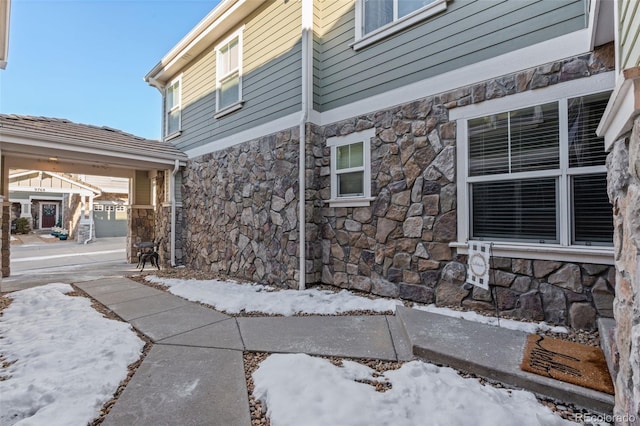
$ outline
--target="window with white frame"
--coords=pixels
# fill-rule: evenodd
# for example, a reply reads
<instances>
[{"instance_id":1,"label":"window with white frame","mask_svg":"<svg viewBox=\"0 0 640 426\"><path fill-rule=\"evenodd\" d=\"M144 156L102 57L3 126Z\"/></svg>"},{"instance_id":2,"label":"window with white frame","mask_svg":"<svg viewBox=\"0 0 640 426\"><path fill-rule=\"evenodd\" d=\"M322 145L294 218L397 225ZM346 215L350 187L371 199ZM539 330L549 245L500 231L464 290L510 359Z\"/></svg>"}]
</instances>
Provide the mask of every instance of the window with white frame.
<instances>
[{"instance_id":1,"label":"window with white frame","mask_svg":"<svg viewBox=\"0 0 640 426\"><path fill-rule=\"evenodd\" d=\"M562 245L567 246L611 246L613 237L612 211L608 200L607 191L604 142L596 136L595 131L608 102L609 92L589 95L565 98L555 101L466 120L466 192L468 212L468 239Z\"/></svg>"},{"instance_id":2,"label":"window with white frame","mask_svg":"<svg viewBox=\"0 0 640 426\"><path fill-rule=\"evenodd\" d=\"M353 45L355 50L417 23L446 9L446 0L356 0L356 41Z\"/></svg>"},{"instance_id":3,"label":"window with white frame","mask_svg":"<svg viewBox=\"0 0 640 426\"><path fill-rule=\"evenodd\" d=\"M331 154L331 196L330 205L358 206L363 205L369 205L371 199L371 173L370 154L371 138L375 136L375 129L369 129L364 131L350 134L345 136L332 137L327 139L327 144L330 148Z\"/></svg>"},{"instance_id":4,"label":"window with white frame","mask_svg":"<svg viewBox=\"0 0 640 426\"><path fill-rule=\"evenodd\" d=\"M179 77L172 81L165 89L165 137L168 137L181 131L181 77Z\"/></svg>"},{"instance_id":5,"label":"window with white frame","mask_svg":"<svg viewBox=\"0 0 640 426\"><path fill-rule=\"evenodd\" d=\"M235 110L241 106L242 96L242 31L241 29L216 47L216 86L217 90L216 103L216 111L220 112L222 111Z\"/></svg>"}]
</instances>

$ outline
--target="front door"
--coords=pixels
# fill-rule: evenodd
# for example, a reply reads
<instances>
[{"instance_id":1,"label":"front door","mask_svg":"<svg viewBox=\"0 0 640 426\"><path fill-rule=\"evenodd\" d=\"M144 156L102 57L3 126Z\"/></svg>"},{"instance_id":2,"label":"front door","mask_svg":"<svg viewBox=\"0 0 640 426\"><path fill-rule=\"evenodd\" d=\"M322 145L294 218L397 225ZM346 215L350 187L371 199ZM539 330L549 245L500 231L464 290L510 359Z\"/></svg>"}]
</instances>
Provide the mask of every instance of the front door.
<instances>
[{"instance_id":1,"label":"front door","mask_svg":"<svg viewBox=\"0 0 640 426\"><path fill-rule=\"evenodd\" d=\"M42 205L42 228L51 228L56 226L57 210L57 204L52 204L46 203Z\"/></svg>"}]
</instances>

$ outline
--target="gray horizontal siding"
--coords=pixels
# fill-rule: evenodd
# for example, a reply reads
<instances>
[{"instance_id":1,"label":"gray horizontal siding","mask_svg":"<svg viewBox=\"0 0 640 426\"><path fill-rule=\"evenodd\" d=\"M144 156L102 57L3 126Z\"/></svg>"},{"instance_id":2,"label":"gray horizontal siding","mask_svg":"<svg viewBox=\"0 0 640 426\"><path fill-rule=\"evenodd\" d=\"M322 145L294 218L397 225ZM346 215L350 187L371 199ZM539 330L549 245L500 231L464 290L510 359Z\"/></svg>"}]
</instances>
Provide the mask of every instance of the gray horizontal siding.
<instances>
[{"instance_id":1,"label":"gray horizontal siding","mask_svg":"<svg viewBox=\"0 0 640 426\"><path fill-rule=\"evenodd\" d=\"M636 1L619 1L621 26L620 31L620 61L621 69L625 69L635 67L640 65L640 2Z\"/></svg>"},{"instance_id":2,"label":"gray horizontal siding","mask_svg":"<svg viewBox=\"0 0 640 426\"><path fill-rule=\"evenodd\" d=\"M183 70L182 87L182 135L170 141L181 150L189 150L275 120L300 110L301 82L300 3L294 2L272 1L261 7L245 20L243 35L243 69L242 86L244 105L240 110L219 118L214 119L216 100L215 82L216 70L214 44L190 63Z\"/></svg>"},{"instance_id":3,"label":"gray horizontal siding","mask_svg":"<svg viewBox=\"0 0 640 426\"><path fill-rule=\"evenodd\" d=\"M531 2L517 1L488 1L455 0L448 3L447 11L431 18L422 23L357 52L347 46L354 40L354 6L338 0L332 5L340 4L343 8L334 8L331 14L328 5L324 10L320 49L320 70L316 83L315 104L320 111L325 111L433 76L584 28L586 22L584 1L561 0Z\"/></svg>"}]
</instances>

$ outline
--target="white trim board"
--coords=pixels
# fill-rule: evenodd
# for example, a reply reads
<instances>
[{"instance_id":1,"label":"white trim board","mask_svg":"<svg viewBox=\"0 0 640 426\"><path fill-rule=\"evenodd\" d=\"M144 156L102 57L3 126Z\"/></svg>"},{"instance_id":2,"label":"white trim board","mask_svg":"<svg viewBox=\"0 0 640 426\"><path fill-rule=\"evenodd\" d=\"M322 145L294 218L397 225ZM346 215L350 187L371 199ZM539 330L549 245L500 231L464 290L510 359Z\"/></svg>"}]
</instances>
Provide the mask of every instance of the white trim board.
<instances>
[{"instance_id":1,"label":"white trim board","mask_svg":"<svg viewBox=\"0 0 640 426\"><path fill-rule=\"evenodd\" d=\"M186 150L185 153L190 159L214 152L239 144L278 132L289 128L298 127L300 120L300 112L297 112L253 128L239 132L230 136L220 139L192 149Z\"/></svg>"},{"instance_id":2,"label":"white trim board","mask_svg":"<svg viewBox=\"0 0 640 426\"><path fill-rule=\"evenodd\" d=\"M346 117L352 117L385 109L410 102L416 99L425 97L471 85L478 82L532 68L548 63L567 58L580 55L590 51L590 34L588 28L517 50L423 80L343 106L321 113L321 125L329 124L342 120Z\"/></svg>"}]
</instances>

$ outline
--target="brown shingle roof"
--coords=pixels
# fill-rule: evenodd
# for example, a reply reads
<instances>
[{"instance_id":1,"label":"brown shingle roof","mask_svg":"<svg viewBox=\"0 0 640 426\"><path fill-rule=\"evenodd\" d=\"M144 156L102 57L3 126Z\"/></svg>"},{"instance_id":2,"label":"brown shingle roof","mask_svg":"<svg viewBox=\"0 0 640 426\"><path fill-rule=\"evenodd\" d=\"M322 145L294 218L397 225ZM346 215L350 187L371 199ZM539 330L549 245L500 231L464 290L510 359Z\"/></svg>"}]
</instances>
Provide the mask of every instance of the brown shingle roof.
<instances>
[{"instance_id":1,"label":"brown shingle roof","mask_svg":"<svg viewBox=\"0 0 640 426\"><path fill-rule=\"evenodd\" d=\"M185 161L187 156L169 143L157 140L147 139L105 126L100 127L92 125L80 124L64 119L34 116L28 116L9 114L0 114L0 135L7 135L27 137L31 139L35 139L63 141L65 145L80 147L84 146L102 150L114 154L120 153L125 154L133 154L147 157Z\"/></svg>"}]
</instances>

